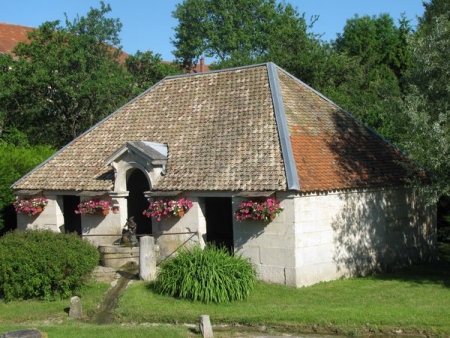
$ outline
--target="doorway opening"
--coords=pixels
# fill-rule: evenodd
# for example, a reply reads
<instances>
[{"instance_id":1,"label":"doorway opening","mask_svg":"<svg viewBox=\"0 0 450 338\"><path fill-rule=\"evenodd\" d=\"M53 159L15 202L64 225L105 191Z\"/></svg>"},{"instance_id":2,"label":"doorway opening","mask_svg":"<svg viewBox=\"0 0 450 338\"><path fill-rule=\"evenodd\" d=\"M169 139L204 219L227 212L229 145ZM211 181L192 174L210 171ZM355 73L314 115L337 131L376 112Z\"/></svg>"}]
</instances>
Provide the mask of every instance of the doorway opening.
<instances>
[{"instance_id":1,"label":"doorway opening","mask_svg":"<svg viewBox=\"0 0 450 338\"><path fill-rule=\"evenodd\" d=\"M206 224L207 232L206 237L208 243L213 243L218 247L226 247L231 252L233 252L234 245L233 238L233 222L232 203L232 199L227 197L212 197L210 198L205 198Z\"/></svg>"},{"instance_id":2,"label":"doorway opening","mask_svg":"<svg viewBox=\"0 0 450 338\"><path fill-rule=\"evenodd\" d=\"M147 217L143 215L143 211L148 208L148 203L147 199L144 195L144 192L150 190L150 187L147 178L143 172L138 169L134 169L129 176L127 180L127 190L129 191L129 195L127 201L128 217L134 216L134 219L137 225L136 230L136 234L139 235L148 234L146 235L152 234L152 223L151 218Z\"/></svg>"},{"instance_id":3,"label":"doorway opening","mask_svg":"<svg viewBox=\"0 0 450 338\"><path fill-rule=\"evenodd\" d=\"M67 233L72 233L76 232L80 236L82 235L81 216L80 214L75 214L75 210L77 210L80 203L80 197L72 195L64 195L63 198L63 204L64 226L64 231Z\"/></svg>"}]
</instances>

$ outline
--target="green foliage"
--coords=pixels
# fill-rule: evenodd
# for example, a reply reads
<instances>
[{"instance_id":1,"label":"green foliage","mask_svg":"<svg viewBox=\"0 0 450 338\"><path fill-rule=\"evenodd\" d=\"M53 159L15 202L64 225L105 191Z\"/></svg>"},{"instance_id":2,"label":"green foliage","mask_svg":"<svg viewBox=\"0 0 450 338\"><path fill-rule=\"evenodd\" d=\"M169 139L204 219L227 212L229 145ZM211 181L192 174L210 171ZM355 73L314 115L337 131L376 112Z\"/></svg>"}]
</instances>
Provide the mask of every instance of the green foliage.
<instances>
[{"instance_id":1,"label":"green foliage","mask_svg":"<svg viewBox=\"0 0 450 338\"><path fill-rule=\"evenodd\" d=\"M360 17L356 16L352 19L347 20L343 34L339 34L335 42L335 48L340 52L344 52L350 55L359 57L362 64L370 68L380 65L385 65L400 77L401 70L405 68L405 64L407 57L406 40L403 39L404 35L408 35L411 29L404 17L401 22L401 29L396 26L392 17L388 14L381 14L378 16L367 16Z\"/></svg>"},{"instance_id":2,"label":"green foliage","mask_svg":"<svg viewBox=\"0 0 450 338\"><path fill-rule=\"evenodd\" d=\"M86 279L98 263L99 255L97 249L90 243L81 239L73 234L64 234L47 231L35 231L29 230L9 232L0 239L0 295L6 301L35 298L44 299L56 299L70 296L85 283Z\"/></svg>"},{"instance_id":3,"label":"green foliage","mask_svg":"<svg viewBox=\"0 0 450 338\"><path fill-rule=\"evenodd\" d=\"M211 302L220 303L246 299L255 284L256 276L254 269L249 261L241 257L231 255L224 247L219 249L212 246L208 246L203 250L199 247L195 247L190 250L181 251L177 256L166 261L161 265L161 269L154 284L155 291L161 294L179 298L183 298L207 303Z\"/></svg>"},{"instance_id":4,"label":"green foliage","mask_svg":"<svg viewBox=\"0 0 450 338\"><path fill-rule=\"evenodd\" d=\"M48 146L38 146L34 147L16 146L12 144L5 143L0 141L0 213L3 213L5 209L14 201L15 197L10 187L17 180L31 170L38 164L46 159L54 153L54 149ZM0 234L5 225L5 221L3 215L0 215Z\"/></svg>"},{"instance_id":5,"label":"green foliage","mask_svg":"<svg viewBox=\"0 0 450 338\"><path fill-rule=\"evenodd\" d=\"M450 195L450 88L448 84L450 73L450 62L448 56L450 52L450 19L448 15L442 15L434 18L431 23L422 25L411 40L412 61L413 65L408 77L409 91L405 99L405 107L404 112L406 119L405 132L403 136L402 145L415 160L422 164L429 174L429 183L421 188L428 194L430 201L437 201L440 195Z\"/></svg>"},{"instance_id":6,"label":"green foliage","mask_svg":"<svg viewBox=\"0 0 450 338\"><path fill-rule=\"evenodd\" d=\"M175 55L184 68L190 69L194 64L198 63L200 56L212 57L218 60L213 68L222 68L247 65L262 62L272 61L289 71L300 69L305 70L304 63L310 64L310 53L314 43L306 31L308 26L304 18L290 4L278 3L274 0L256 0L234 1L210 0L186 0L177 6L172 16L180 21L175 30L175 38L172 42L176 48ZM303 77L302 80L309 81Z\"/></svg>"},{"instance_id":7,"label":"green foliage","mask_svg":"<svg viewBox=\"0 0 450 338\"><path fill-rule=\"evenodd\" d=\"M3 115L4 127L14 127L27 135L31 144L49 144L57 148L61 147L130 99L133 94L133 79L119 62L120 49L116 44L112 46L108 43L117 43L121 24L116 20L104 18L111 8L102 4L101 10L93 9L84 17L79 17L71 24L66 18L66 26L60 26L59 21L46 22L28 34L29 42L20 42L13 51L19 59L12 63L4 57L3 62L8 68L0 82L7 91L0 96L0 105L4 110Z\"/></svg>"},{"instance_id":8,"label":"green foliage","mask_svg":"<svg viewBox=\"0 0 450 338\"><path fill-rule=\"evenodd\" d=\"M227 329L238 323L245 327L264 325L269 330L278 330L295 335L301 332L308 332L312 329L328 335L332 332L345 336L350 331L360 330L360 336L367 337L372 335L387 336L395 330L402 329L404 334L416 335L420 332L431 337L450 337L450 319L449 312L450 294L449 290L450 272L450 244L447 244L446 256L435 262L368 277L343 279L315 284L307 287L297 288L271 283L258 282L245 302L218 304L207 304L166 297L150 292L145 292L146 284L138 282L131 285L126 289L114 313L121 322L146 323L150 322L179 323L195 322L200 314L209 314L215 325L228 324ZM253 336L261 336L263 332L259 331ZM270 336L283 336L273 332Z\"/></svg>"},{"instance_id":9,"label":"green foliage","mask_svg":"<svg viewBox=\"0 0 450 338\"><path fill-rule=\"evenodd\" d=\"M425 7L425 11L423 16L419 18L419 26L421 30L433 24L436 18L443 15L450 19L450 2L447 0L430 0L422 2L424 7Z\"/></svg>"},{"instance_id":10,"label":"green foliage","mask_svg":"<svg viewBox=\"0 0 450 338\"><path fill-rule=\"evenodd\" d=\"M402 120L401 104L405 85L404 77L411 65L411 58L408 46L408 39L412 33L411 25L403 16L399 22L399 28L395 25L394 20L387 14L381 14L377 16L366 16L360 17L356 16L348 20L342 34L338 34L338 38L333 44L334 50L342 56L346 55L359 63L355 67L353 71L348 72L343 84L338 87L331 87L326 89L325 93L331 93L330 98L352 113L360 120L374 129L387 138L395 142L400 141L401 123L393 124L393 120Z\"/></svg>"},{"instance_id":11,"label":"green foliage","mask_svg":"<svg viewBox=\"0 0 450 338\"><path fill-rule=\"evenodd\" d=\"M119 52L120 46L119 47L120 41L119 35L122 28L122 24L118 18L107 18L104 16L113 10L110 5L100 1L100 9L92 8L92 6L86 16L78 17L71 22L69 20L66 14L65 22L67 31L75 35L85 35L93 37L95 41L99 42L111 52L110 48L107 46L114 46L116 52Z\"/></svg>"},{"instance_id":12,"label":"green foliage","mask_svg":"<svg viewBox=\"0 0 450 338\"><path fill-rule=\"evenodd\" d=\"M174 65L163 62L160 54L154 54L150 51L143 52L137 51L134 55L130 55L125 62L127 71L133 76L135 85L138 93L142 92L166 76L171 75L182 74L180 68Z\"/></svg>"},{"instance_id":13,"label":"green foliage","mask_svg":"<svg viewBox=\"0 0 450 338\"><path fill-rule=\"evenodd\" d=\"M100 2L100 9L93 8L84 16L78 16L71 22L66 15L65 25L61 25L59 21L45 22L39 27L28 34L29 42L21 42L13 49L18 59L14 61L11 56L0 55L0 69L2 73L0 80L1 91L0 96L0 135L3 129L16 129L25 134L31 144L49 144L56 148L60 148L128 101L148 86L170 74L174 74L174 67L161 64L159 56L148 53L136 53L124 68L124 55L121 50L119 36L122 25L119 19L105 17L111 10L110 6Z\"/></svg>"}]
</instances>

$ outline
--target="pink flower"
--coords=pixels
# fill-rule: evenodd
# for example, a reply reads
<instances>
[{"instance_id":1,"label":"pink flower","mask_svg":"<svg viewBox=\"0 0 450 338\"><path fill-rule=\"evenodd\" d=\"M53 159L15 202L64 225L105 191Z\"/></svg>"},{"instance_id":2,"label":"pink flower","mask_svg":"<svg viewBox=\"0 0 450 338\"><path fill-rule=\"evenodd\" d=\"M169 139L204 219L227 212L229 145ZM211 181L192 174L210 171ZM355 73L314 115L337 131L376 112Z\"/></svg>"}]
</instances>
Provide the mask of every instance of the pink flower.
<instances>
[{"instance_id":1,"label":"pink flower","mask_svg":"<svg viewBox=\"0 0 450 338\"><path fill-rule=\"evenodd\" d=\"M110 204L109 201L96 198L95 198L91 200L85 200L78 205L78 210L74 210L76 214L92 214L96 213L96 211L110 208Z\"/></svg>"},{"instance_id":2,"label":"pink flower","mask_svg":"<svg viewBox=\"0 0 450 338\"><path fill-rule=\"evenodd\" d=\"M33 216L37 214L43 210L48 203L48 201L45 197L41 196L43 197L37 197L21 199L17 198L15 202L13 202L13 205L17 213L22 213L26 214L30 216Z\"/></svg>"},{"instance_id":3,"label":"pink flower","mask_svg":"<svg viewBox=\"0 0 450 338\"><path fill-rule=\"evenodd\" d=\"M156 218L159 222L162 218L166 219L173 216L181 217L182 215L193 207L193 202L185 198L182 198L178 200L169 200L167 199L155 201L151 201L148 208L144 212L144 216Z\"/></svg>"},{"instance_id":4,"label":"pink flower","mask_svg":"<svg viewBox=\"0 0 450 338\"><path fill-rule=\"evenodd\" d=\"M239 205L238 209L235 213L235 219L239 221L246 219L262 220L268 222L274 219L283 209L280 205L274 198L268 198L264 200L257 200L253 201L251 200L243 202Z\"/></svg>"}]
</instances>

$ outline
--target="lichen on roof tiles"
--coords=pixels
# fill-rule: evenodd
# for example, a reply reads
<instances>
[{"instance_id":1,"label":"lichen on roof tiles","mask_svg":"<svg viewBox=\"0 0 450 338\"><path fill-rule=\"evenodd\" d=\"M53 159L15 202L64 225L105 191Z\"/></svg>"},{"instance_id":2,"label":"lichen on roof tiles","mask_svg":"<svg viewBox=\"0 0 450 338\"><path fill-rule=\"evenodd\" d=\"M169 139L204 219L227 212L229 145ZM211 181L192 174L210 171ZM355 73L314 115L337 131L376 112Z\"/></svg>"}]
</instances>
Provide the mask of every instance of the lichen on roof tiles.
<instances>
[{"instance_id":1,"label":"lichen on roof tiles","mask_svg":"<svg viewBox=\"0 0 450 338\"><path fill-rule=\"evenodd\" d=\"M288 75L283 70L279 69L278 74L286 114L290 131L290 136L300 182L301 191L326 191L342 189L400 185L405 184L408 176L406 168L401 162L405 163L409 160L396 148L359 122L349 114L304 84Z\"/></svg>"},{"instance_id":2,"label":"lichen on roof tiles","mask_svg":"<svg viewBox=\"0 0 450 338\"><path fill-rule=\"evenodd\" d=\"M111 168L104 166L104 160L128 140L142 140L168 144L167 174L152 188L163 190L284 190L286 185L282 155L280 150L270 90L267 84L267 71L264 65L242 69L167 78L136 99L117 111L67 147L36 171L17 183L16 189L36 187L54 190L99 190L112 189L113 181L98 179ZM58 178L53 174L58 171Z\"/></svg>"},{"instance_id":3,"label":"lichen on roof tiles","mask_svg":"<svg viewBox=\"0 0 450 338\"><path fill-rule=\"evenodd\" d=\"M194 74L166 78L86 132L46 162L16 183L14 189L72 190L78 191L87 190L99 191L112 190L114 182L110 167L105 165L105 160L128 141L144 141L167 144L168 154L166 173L152 188L157 191L279 191L288 189L285 164L280 143L280 128L277 124L276 114L282 114L286 124L290 148L301 192L309 192L397 185L404 184L407 174L402 162L409 161L405 155L330 101L272 63L206 73ZM274 90L269 83L276 84L278 106L274 106Z\"/></svg>"}]
</instances>

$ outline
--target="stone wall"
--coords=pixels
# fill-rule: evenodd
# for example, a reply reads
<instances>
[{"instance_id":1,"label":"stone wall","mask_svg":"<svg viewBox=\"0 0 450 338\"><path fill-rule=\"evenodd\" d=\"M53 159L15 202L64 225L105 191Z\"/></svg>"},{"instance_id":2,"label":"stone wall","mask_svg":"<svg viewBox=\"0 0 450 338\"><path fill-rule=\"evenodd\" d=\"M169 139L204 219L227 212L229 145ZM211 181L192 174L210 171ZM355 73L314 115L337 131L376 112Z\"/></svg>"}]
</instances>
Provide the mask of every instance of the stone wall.
<instances>
[{"instance_id":1,"label":"stone wall","mask_svg":"<svg viewBox=\"0 0 450 338\"><path fill-rule=\"evenodd\" d=\"M25 214L17 214L17 228L20 230L35 229L44 229L59 232L62 230L60 229L64 224L64 218L62 210L63 207L62 198L61 196L46 195L48 202L44 209L40 214L33 216L29 216Z\"/></svg>"},{"instance_id":2,"label":"stone wall","mask_svg":"<svg viewBox=\"0 0 450 338\"><path fill-rule=\"evenodd\" d=\"M82 236L97 246L102 245L111 245L116 241L121 238L122 230L124 224L120 213L116 214L110 211L108 215L97 214L91 215L92 214L81 215L82 229ZM64 221L63 208L63 196L49 195L47 193L48 204L40 215L31 216L20 214L17 215L18 230L37 229L44 229L59 232L63 232ZM126 207L121 208L122 215L126 211ZM90 198L92 197L81 197L81 200Z\"/></svg>"},{"instance_id":3,"label":"stone wall","mask_svg":"<svg viewBox=\"0 0 450 338\"><path fill-rule=\"evenodd\" d=\"M324 195L301 196L295 199L295 209L297 244L296 255L297 261L296 286L310 285L318 282L349 276L366 275L374 271L387 270L434 258L436 251L436 215L434 207L427 207L410 189L400 189L396 190L386 190L331 193Z\"/></svg>"},{"instance_id":4,"label":"stone wall","mask_svg":"<svg viewBox=\"0 0 450 338\"><path fill-rule=\"evenodd\" d=\"M118 243L122 235L122 230L125 224L121 224L120 214L115 214L110 211L108 215L97 214L91 214L81 215L82 231L83 238L87 240L97 246L113 245L114 243Z\"/></svg>"},{"instance_id":5,"label":"stone wall","mask_svg":"<svg viewBox=\"0 0 450 338\"><path fill-rule=\"evenodd\" d=\"M251 259L257 270L259 279L269 282L290 285L295 285L296 279L296 261L295 252L296 242L294 208L294 198L285 193L278 193L276 198L284 209L272 222L266 223L262 221L250 220L245 220L241 222L234 219L233 229L234 233L234 242L235 252ZM240 203L245 200L241 198L233 198L233 210L237 209Z\"/></svg>"},{"instance_id":6,"label":"stone wall","mask_svg":"<svg viewBox=\"0 0 450 338\"><path fill-rule=\"evenodd\" d=\"M152 223L153 235L159 248L159 256L161 260L172 255L181 248L198 244L204 247L206 230L206 222L203 211L204 209L201 199L194 197L188 197L193 203L193 207L180 218L175 217L158 221L153 218Z\"/></svg>"},{"instance_id":7,"label":"stone wall","mask_svg":"<svg viewBox=\"0 0 450 338\"><path fill-rule=\"evenodd\" d=\"M433 259L436 254L436 213L434 207L427 207L409 188L395 190L376 190L290 196L286 193L275 196L285 210L269 223L254 221L234 222L235 252L251 259L256 267L261 280L298 287L349 276L365 275L375 271L392 269L413 263ZM235 211L243 199L234 198L233 202Z\"/></svg>"},{"instance_id":8,"label":"stone wall","mask_svg":"<svg viewBox=\"0 0 450 338\"><path fill-rule=\"evenodd\" d=\"M250 221L237 222L233 217L233 232L235 252L251 259L257 270L260 280L299 287L347 276L365 275L374 271L391 269L434 258L437 252L436 227L436 210L434 206L427 207L423 201L409 189L379 190L337 192L324 194L294 195L287 193L277 193L276 198L284 209L272 222ZM161 259L171 256L180 248L200 244L203 248L206 238L206 225L204 199L197 197L189 197L193 202L193 208L182 217L159 221L153 220L153 232ZM122 203L119 213L115 214L111 212L107 215L82 215L82 231L85 238L97 245L110 245L121 237L126 204ZM49 203L40 215L32 217L18 214L18 229L48 229L59 232L64 222L62 196L47 196ZM244 198L232 198L234 211ZM115 196L111 201L118 205L119 197ZM113 236L96 236L108 234Z\"/></svg>"}]
</instances>

